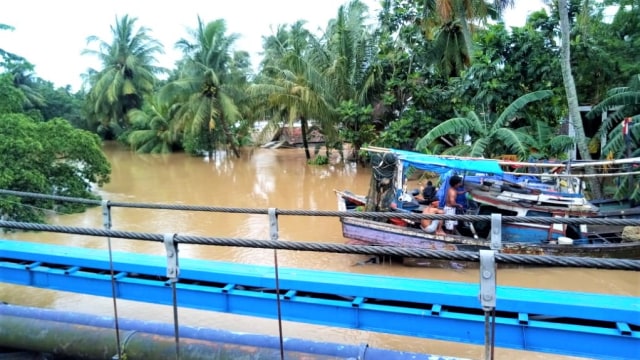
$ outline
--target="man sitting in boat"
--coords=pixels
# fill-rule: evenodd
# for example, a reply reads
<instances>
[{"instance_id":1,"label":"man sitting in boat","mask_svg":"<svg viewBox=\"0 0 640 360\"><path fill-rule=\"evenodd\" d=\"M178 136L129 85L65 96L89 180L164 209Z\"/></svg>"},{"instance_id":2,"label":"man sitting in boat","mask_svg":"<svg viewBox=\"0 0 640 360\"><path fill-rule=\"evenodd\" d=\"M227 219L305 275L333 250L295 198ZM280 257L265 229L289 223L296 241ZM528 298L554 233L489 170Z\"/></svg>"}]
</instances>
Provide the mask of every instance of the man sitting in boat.
<instances>
[{"instance_id":1,"label":"man sitting in boat","mask_svg":"<svg viewBox=\"0 0 640 360\"><path fill-rule=\"evenodd\" d=\"M445 235L445 233L442 228L443 224L442 220L422 219L420 226L423 231L430 234ZM423 214L444 214L445 212L439 208L439 200L435 200L431 202L430 206L423 209Z\"/></svg>"},{"instance_id":2,"label":"man sitting in boat","mask_svg":"<svg viewBox=\"0 0 640 360\"><path fill-rule=\"evenodd\" d=\"M459 209L461 213L465 209L462 205L457 202L458 195L464 192L464 189L462 189L462 178L456 175L452 175L449 180L449 187L446 194L445 201L444 209L444 213L448 215L455 215ZM445 220L445 227L447 231L453 232L458 224L458 220Z\"/></svg>"},{"instance_id":3,"label":"man sitting in boat","mask_svg":"<svg viewBox=\"0 0 640 360\"><path fill-rule=\"evenodd\" d=\"M436 196L437 190L435 186L434 188L432 181L429 180L426 185L422 191L422 199L418 199L418 203L424 205L431 204L433 200L437 198Z\"/></svg>"}]
</instances>

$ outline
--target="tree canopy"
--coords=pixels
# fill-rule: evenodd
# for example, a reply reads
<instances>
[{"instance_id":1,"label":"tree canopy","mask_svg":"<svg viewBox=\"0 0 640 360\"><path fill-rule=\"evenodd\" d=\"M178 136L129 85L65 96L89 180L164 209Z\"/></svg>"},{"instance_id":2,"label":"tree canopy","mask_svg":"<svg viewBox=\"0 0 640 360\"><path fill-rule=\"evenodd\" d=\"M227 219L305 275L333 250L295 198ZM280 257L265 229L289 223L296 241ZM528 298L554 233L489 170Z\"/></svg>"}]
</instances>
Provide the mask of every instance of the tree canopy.
<instances>
[{"instance_id":1,"label":"tree canopy","mask_svg":"<svg viewBox=\"0 0 640 360\"><path fill-rule=\"evenodd\" d=\"M636 82L628 82L639 74L640 8L635 0L566 0L549 3L548 8L530 14L524 26L508 28L502 21L503 11L515 1L432 0L426 1L384 0L376 19L371 19L367 6L359 0L346 1L322 30L308 29L304 19L277 26L272 34L263 37L263 57L255 73L247 52L236 48L237 34L228 34L224 18L211 21L195 18L193 28L175 44L184 53L165 81L155 78L164 71L154 65L164 46L150 36L149 30L127 15L115 19L111 39L88 38L99 47L86 51L102 60L102 66L86 73L87 92L71 93L34 76L34 67L25 59L2 48L0 66L12 84L0 84L0 92L12 99L2 111L19 112L44 122L60 116L107 139L116 138L139 152L187 151L196 155L218 151L237 155L241 146L252 144L253 123L266 121L270 128L299 124L307 158L311 158L307 140L309 129L318 129L325 137L326 158L349 142L353 159L358 159L358 148L370 145L442 153L461 153L497 157L509 153L524 159L570 157L619 157L621 117L638 117ZM606 111L608 118L592 116L581 122L582 109L599 104L593 112ZM632 128L628 148L638 149L637 126ZM0 24L0 30L11 30L10 26Z\"/></svg>"},{"instance_id":2,"label":"tree canopy","mask_svg":"<svg viewBox=\"0 0 640 360\"><path fill-rule=\"evenodd\" d=\"M92 191L94 185L100 186L109 181L110 165L102 151L100 139L94 134L72 127L65 119L57 119L47 122L37 122L21 114L0 114L0 150L3 160L0 166L0 188L38 193L85 198L96 198ZM43 222L47 210L66 213L84 210L85 206L78 204L63 203L57 204L47 200L6 196L1 196L0 201L0 216L6 220Z\"/></svg>"},{"instance_id":3,"label":"tree canopy","mask_svg":"<svg viewBox=\"0 0 640 360\"><path fill-rule=\"evenodd\" d=\"M22 112L25 98L18 87L13 86L11 76L0 75L0 152L2 161L0 161L0 189L85 198L96 198L92 191L94 186L100 186L109 181L111 167L102 150L101 141L97 135L74 127L65 119L55 118L45 122L33 119ZM0 218L7 220L43 222L47 211L66 213L85 210L86 206L80 204L64 203L58 204L47 200L9 196L0 196Z\"/></svg>"}]
</instances>

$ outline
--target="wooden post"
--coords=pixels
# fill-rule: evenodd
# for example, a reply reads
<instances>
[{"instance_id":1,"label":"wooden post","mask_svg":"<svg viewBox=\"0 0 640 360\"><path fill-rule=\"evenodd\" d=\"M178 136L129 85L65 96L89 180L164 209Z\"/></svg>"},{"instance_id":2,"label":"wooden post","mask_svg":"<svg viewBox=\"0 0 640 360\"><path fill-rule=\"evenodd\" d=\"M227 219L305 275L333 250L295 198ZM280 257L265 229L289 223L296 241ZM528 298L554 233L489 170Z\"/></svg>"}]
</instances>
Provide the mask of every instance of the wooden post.
<instances>
[{"instance_id":1,"label":"wooden post","mask_svg":"<svg viewBox=\"0 0 640 360\"><path fill-rule=\"evenodd\" d=\"M632 121L632 117L626 117L623 121L623 134L625 142L627 158L631 158L632 151L631 146L631 138L630 129ZM634 190L634 175L630 175L628 181L630 194L633 194ZM628 168L631 173L632 164L628 164L629 168ZM629 199L630 206L633 200Z\"/></svg>"}]
</instances>

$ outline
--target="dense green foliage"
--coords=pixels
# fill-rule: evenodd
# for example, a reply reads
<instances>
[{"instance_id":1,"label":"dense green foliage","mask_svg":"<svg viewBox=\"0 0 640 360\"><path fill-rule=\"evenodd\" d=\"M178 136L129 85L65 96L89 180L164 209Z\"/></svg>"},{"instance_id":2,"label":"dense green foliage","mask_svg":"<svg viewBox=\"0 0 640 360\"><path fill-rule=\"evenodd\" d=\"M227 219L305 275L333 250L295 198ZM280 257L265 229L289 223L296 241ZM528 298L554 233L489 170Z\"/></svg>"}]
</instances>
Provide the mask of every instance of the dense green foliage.
<instances>
[{"instance_id":1,"label":"dense green foliage","mask_svg":"<svg viewBox=\"0 0 640 360\"><path fill-rule=\"evenodd\" d=\"M560 63L560 20L557 5L553 5L550 12L540 11L531 15L525 26L507 30L502 22L490 24L489 19L497 20L512 1L485 2L457 0L425 1L384 1L376 23L369 22L367 6L355 0L340 7L321 35L316 35L307 30L303 21L280 25L274 34L263 38L264 56L258 74L251 74L247 59L233 48L237 35L227 34L223 19L206 22L200 18L190 37L176 43L185 54L167 83L158 91L159 97L145 96L151 106L142 106L121 117L138 119L122 139L139 151L152 152L182 149L197 154L227 147L237 154L237 147L246 143L251 122L265 118L271 122L270 128L300 122L307 158L311 157L306 141L308 129L317 125L327 140L327 158L332 147L341 150L345 141L357 149L366 144L415 150L418 141L448 119L461 118L474 113L487 129L502 127L495 123L501 113L520 98L532 92L553 91L542 106L531 106L504 125L509 129L496 132L524 136L526 130L536 129L532 134L557 134L568 113L564 83ZM588 2L573 0L568 5L572 58L579 105L594 105L603 99L609 89L620 86L638 69L637 50L628 51L627 45L636 43L638 36L637 6L621 1ZM550 146L541 146L543 140L534 136L517 146L499 146L484 154L494 156L511 151L521 158L564 157L562 153L570 144L562 136ZM437 153L465 148L464 137L444 138L420 145L421 150ZM493 131L475 131L467 134L471 143L492 142ZM612 19L603 15L609 5L621 5ZM588 143L590 139L582 136L575 144ZM368 117L361 114L363 109L371 109ZM152 62L153 56L145 56L145 63ZM153 39L146 37L147 44L155 44ZM132 32L134 23L130 21L128 30ZM140 110L147 114L144 122Z\"/></svg>"},{"instance_id":2,"label":"dense green foliage","mask_svg":"<svg viewBox=\"0 0 640 360\"><path fill-rule=\"evenodd\" d=\"M94 184L100 186L109 180L110 166L102 151L100 139L94 134L72 127L65 119L56 119L46 122L38 122L22 114L6 113L0 115L0 154L2 154L2 165L0 165L0 189L6 189L84 198L95 198L91 191ZM8 196L1 196L0 201L0 216L7 220L44 222L45 209L63 213L82 211L87 207L81 204L65 203L56 204L46 200Z\"/></svg>"},{"instance_id":3,"label":"dense green foliage","mask_svg":"<svg viewBox=\"0 0 640 360\"><path fill-rule=\"evenodd\" d=\"M509 125L518 119L518 115L529 103L539 101L552 95L552 91L545 90L526 94L517 99L494 118L491 117L492 113L485 114L481 117L472 110L464 117L456 117L441 123L420 139L416 146L420 150L426 150L433 141L449 136L451 143L456 144L443 152L455 155L493 158L503 154L516 154L523 158L529 155L534 142L528 134Z\"/></svg>"},{"instance_id":4,"label":"dense green foliage","mask_svg":"<svg viewBox=\"0 0 640 360\"><path fill-rule=\"evenodd\" d=\"M622 117L638 118L637 77L640 73L640 7L636 0L565 0L549 3L549 8L531 14L523 27L506 28L500 20L503 13L514 1L416 0L383 0L377 19L370 18L367 6L359 0L352 0L342 5L320 34L310 31L303 20L279 25L271 35L263 37L263 58L255 74L247 52L236 49L237 34L228 34L224 19L194 19L195 27L174 45L184 53L173 69L163 70L154 65L163 47L134 17L115 18L111 39L88 38L93 46L85 52L101 59L102 67L85 73L87 92L71 93L68 88L54 89L52 84L33 76L34 67L26 59L0 48L1 67L10 83L0 81L0 95L10 100L0 104L0 111L22 113L43 122L62 116L76 127L90 130L105 138L117 138L138 152L184 151L199 155L221 149L237 155L239 147L251 144L254 121L267 120L269 129L299 124L307 159L311 159L307 141L309 130L318 128L326 139L326 153L312 163L328 161L334 149L341 153L348 142L353 150L348 159L357 161L360 147L368 145L418 150L433 153L469 154L495 157L509 154L524 159L567 158L569 148L578 147L580 158L628 156L624 148L636 154L639 127L632 127L630 139L620 137ZM579 117L578 106L596 106L584 124ZM157 77L166 71L168 79L160 81ZM608 116L602 123L599 115L606 111ZM0 24L0 30L11 30L10 26ZM569 138L569 124L576 135Z\"/></svg>"},{"instance_id":5,"label":"dense green foliage","mask_svg":"<svg viewBox=\"0 0 640 360\"><path fill-rule=\"evenodd\" d=\"M13 78L11 74L5 74L0 75L0 114L7 113L17 113L22 112L24 104L26 100L24 94L18 89L13 85Z\"/></svg>"},{"instance_id":6,"label":"dense green foliage","mask_svg":"<svg viewBox=\"0 0 640 360\"><path fill-rule=\"evenodd\" d=\"M15 86L12 74L1 74L0 82L0 189L22 191L85 198L95 198L91 190L94 185L100 186L109 180L110 166L102 151L101 142L97 135L74 127L67 120L58 117L48 118L57 114L73 113L77 109L56 106L53 101L47 105L43 104L39 109L24 110L32 106L20 87ZM65 203L56 203L46 200L2 195L0 199L0 218L7 220L43 222L47 210L63 213L82 211L87 207L81 204ZM40 93L43 99L56 99L44 91ZM40 84L36 89L49 90L50 84Z\"/></svg>"}]
</instances>

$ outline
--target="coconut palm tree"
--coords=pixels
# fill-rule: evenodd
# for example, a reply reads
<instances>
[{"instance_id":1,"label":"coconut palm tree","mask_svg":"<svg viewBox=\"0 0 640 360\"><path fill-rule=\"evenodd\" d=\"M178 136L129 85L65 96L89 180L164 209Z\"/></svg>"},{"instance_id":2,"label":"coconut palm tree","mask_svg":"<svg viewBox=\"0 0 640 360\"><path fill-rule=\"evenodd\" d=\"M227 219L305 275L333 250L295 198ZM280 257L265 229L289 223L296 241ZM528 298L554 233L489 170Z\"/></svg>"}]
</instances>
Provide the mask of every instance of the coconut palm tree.
<instances>
[{"instance_id":1,"label":"coconut palm tree","mask_svg":"<svg viewBox=\"0 0 640 360\"><path fill-rule=\"evenodd\" d=\"M34 82L32 78L34 74L34 65L30 63L23 57L0 48L0 68L4 68L8 73L12 74L14 86L20 89L25 94L25 101L24 105L27 109L32 108L42 108L45 104L45 100L43 96L34 89ZM11 26L6 24L0 23L0 30L5 30L12 31L15 29Z\"/></svg>"},{"instance_id":2,"label":"coconut palm tree","mask_svg":"<svg viewBox=\"0 0 640 360\"><path fill-rule=\"evenodd\" d=\"M325 121L336 116L335 109L332 105L335 101L327 100L321 84L327 84L319 71L310 70L310 76L306 78L289 70L283 69L275 77L260 77L249 89L250 93L254 99L261 99L258 106L270 114L270 121L279 123L282 119L290 123L300 120L303 145L307 159L311 158L307 140L307 136L310 119L321 119Z\"/></svg>"},{"instance_id":3,"label":"coconut palm tree","mask_svg":"<svg viewBox=\"0 0 640 360\"><path fill-rule=\"evenodd\" d=\"M417 151L426 151L433 142L442 137L449 136L455 140L455 144L443 153L469 156L489 158L509 152L517 154L521 159L527 158L530 152L530 140L522 133L507 126L515 119L519 111L532 102L541 100L552 96L552 91L542 90L523 95L512 103L494 120L482 118L471 110L466 117L456 117L445 121L435 127L419 140L415 147Z\"/></svg>"},{"instance_id":4,"label":"coconut palm tree","mask_svg":"<svg viewBox=\"0 0 640 360\"><path fill-rule=\"evenodd\" d=\"M560 22L561 42L560 56L563 81L568 103L569 114L576 136L576 144L579 152L582 159L588 161L592 159L591 155L588 148L585 132L579 109L578 97L572 72L570 49L570 38L571 32L568 14L568 7L567 0L558 0L558 6ZM593 197L597 199L602 198L602 194L601 185L596 177L586 179L589 183ZM587 167L585 170L587 174L594 175L596 170L592 167Z\"/></svg>"},{"instance_id":5,"label":"coconut palm tree","mask_svg":"<svg viewBox=\"0 0 640 360\"><path fill-rule=\"evenodd\" d=\"M110 27L113 39L109 43L94 36L87 37L88 44L97 43L98 49L86 49L82 53L95 56L101 61L102 69L96 70L91 69L86 73L91 74L89 81L90 90L88 92L87 100L91 107L90 115L95 121L99 121L103 126L108 127L115 125L125 129L129 126L126 115L129 110L141 108L144 98L153 92L157 74L164 72L163 68L156 66L156 55L163 53L163 46L149 35L149 30L143 26L136 29L136 19L126 15L121 18L116 17L115 25Z\"/></svg>"},{"instance_id":6,"label":"coconut palm tree","mask_svg":"<svg viewBox=\"0 0 640 360\"><path fill-rule=\"evenodd\" d=\"M290 124L300 120L303 145L307 159L311 158L307 141L308 120L313 119L324 121L338 117L335 111L335 101L331 96L329 79L322 72L310 55L312 45L317 47L317 40L309 31L305 29L303 21L298 21L287 29L280 26L276 34L263 40L263 46L266 54L270 55L267 61L263 62L261 72L253 85L249 87L249 92L256 106L268 115L272 123L278 123L286 119ZM329 129L323 126L323 130Z\"/></svg>"},{"instance_id":7,"label":"coconut palm tree","mask_svg":"<svg viewBox=\"0 0 640 360\"><path fill-rule=\"evenodd\" d=\"M345 5L339 7L337 17L329 22L325 36L325 46L312 50L321 50L312 52L315 61L323 70L324 74L330 78L335 92L335 96L338 101L347 101L352 100L361 105L365 105L369 91L373 87L379 85L380 73L381 69L374 61L376 49L372 32L366 24L368 11L368 7L359 0L354 0Z\"/></svg>"},{"instance_id":8,"label":"coconut palm tree","mask_svg":"<svg viewBox=\"0 0 640 360\"><path fill-rule=\"evenodd\" d=\"M340 7L335 19L330 20L323 37L317 38L304 28L305 22L299 21L288 27L279 27L274 35L264 39L265 59L262 64L261 75L251 89L252 95L261 102L263 109L268 109L272 121L276 122L286 118L289 122L300 121L305 152L308 160L311 156L306 141L309 118L315 120L323 133L326 141L327 153L332 145L339 146L337 127L340 120L337 110L341 103L350 101L364 107L370 99L372 88L382 88L380 77L382 71L375 64L375 54L374 39L366 23L368 7L359 0L354 0Z\"/></svg>"},{"instance_id":9,"label":"coconut palm tree","mask_svg":"<svg viewBox=\"0 0 640 360\"><path fill-rule=\"evenodd\" d=\"M441 71L445 75L451 77L456 77L466 68L471 64L472 54L468 52L470 49L458 21L450 21L438 27L434 36L434 40L432 44L433 48L433 52L431 53L432 61Z\"/></svg>"},{"instance_id":10,"label":"coconut palm tree","mask_svg":"<svg viewBox=\"0 0 640 360\"><path fill-rule=\"evenodd\" d=\"M359 0L354 0L340 7L336 18L330 21L324 37L323 46L313 48L311 53L315 63L330 82L332 97L338 105L336 107L358 108L365 109L376 98L376 90L382 91L384 85L382 81L382 70L380 62L376 61L376 38L367 24L368 7ZM322 122L323 131L329 143L337 142L336 123L340 120L335 118L324 118ZM373 119L369 110L369 116L358 116L356 121L354 130L368 126L372 128ZM352 142L352 157L357 160L361 143Z\"/></svg>"},{"instance_id":11,"label":"coconut palm tree","mask_svg":"<svg viewBox=\"0 0 640 360\"><path fill-rule=\"evenodd\" d=\"M424 23L427 28L434 28L443 27L437 30L440 37L449 38L459 32L463 41L459 44L464 46L464 50L456 50L466 57L468 63L473 57L474 50L472 34L473 33L472 22L477 21L481 23L485 23L488 17L496 18L501 14L503 10L514 5L514 0L495 0L491 3L484 0L426 0L424 8L424 16L431 19L427 19ZM448 53L452 54L449 43L442 49L448 49ZM434 21L434 16L438 19ZM451 32L451 36L446 34Z\"/></svg>"},{"instance_id":12,"label":"coconut palm tree","mask_svg":"<svg viewBox=\"0 0 640 360\"><path fill-rule=\"evenodd\" d=\"M145 104L142 109L134 109L130 111L128 115L133 129L127 136L127 141L136 152L145 153L169 153L176 144L176 134L171 130L170 123L174 112L177 107L161 103L157 97L151 97Z\"/></svg>"},{"instance_id":13,"label":"coconut palm tree","mask_svg":"<svg viewBox=\"0 0 640 360\"><path fill-rule=\"evenodd\" d=\"M230 127L242 118L235 100L231 94L238 94L231 79L238 79L236 72L232 77L231 65L234 59L232 47L238 36L237 34L226 35L226 23L222 18L205 24L198 16L198 25L191 33L191 39L181 39L175 46L183 51L184 57L179 78L163 87L160 92L161 102L180 104L172 123L175 131L183 133L184 141L194 141L199 145L195 145L194 151L205 150L211 157L214 149L221 144L227 144L237 157L239 154L236 140Z\"/></svg>"},{"instance_id":14,"label":"coconut palm tree","mask_svg":"<svg viewBox=\"0 0 640 360\"><path fill-rule=\"evenodd\" d=\"M0 64L3 67L12 75L14 86L23 92L25 96L25 101L24 105L26 110L31 109L38 109L44 107L46 102L45 98L37 91L34 79L34 65L30 63L24 58L17 56L8 56L6 60Z\"/></svg>"}]
</instances>

